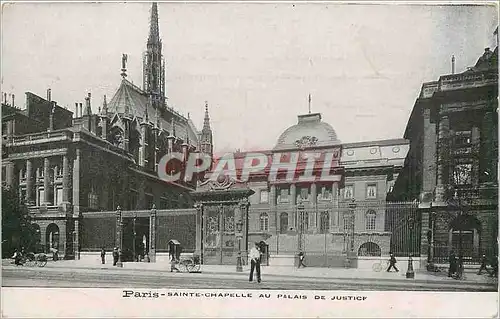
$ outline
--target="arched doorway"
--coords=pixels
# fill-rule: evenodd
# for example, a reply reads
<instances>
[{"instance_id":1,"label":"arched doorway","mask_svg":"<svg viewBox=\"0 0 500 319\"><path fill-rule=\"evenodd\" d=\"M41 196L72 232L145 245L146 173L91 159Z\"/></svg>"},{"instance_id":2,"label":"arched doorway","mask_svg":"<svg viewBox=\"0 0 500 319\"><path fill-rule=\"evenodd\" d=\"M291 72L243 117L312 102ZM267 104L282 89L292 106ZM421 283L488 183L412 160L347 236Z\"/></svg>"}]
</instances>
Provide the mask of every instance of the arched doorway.
<instances>
[{"instance_id":1,"label":"arched doorway","mask_svg":"<svg viewBox=\"0 0 500 319\"><path fill-rule=\"evenodd\" d=\"M59 251L59 237L60 239L59 227L54 223L52 223L47 226L46 235L46 253L51 252L52 249L55 249Z\"/></svg>"},{"instance_id":2,"label":"arched doorway","mask_svg":"<svg viewBox=\"0 0 500 319\"><path fill-rule=\"evenodd\" d=\"M480 244L481 224L477 218L471 215L465 214L458 216L451 221L449 229L449 250L454 252L459 255L462 255L464 262L471 262L479 260L480 252Z\"/></svg>"},{"instance_id":3,"label":"arched doorway","mask_svg":"<svg viewBox=\"0 0 500 319\"><path fill-rule=\"evenodd\" d=\"M373 257L378 256L376 257L381 256L381 250L379 245L373 242L364 242L359 248L358 252L358 256L371 256Z\"/></svg>"}]
</instances>

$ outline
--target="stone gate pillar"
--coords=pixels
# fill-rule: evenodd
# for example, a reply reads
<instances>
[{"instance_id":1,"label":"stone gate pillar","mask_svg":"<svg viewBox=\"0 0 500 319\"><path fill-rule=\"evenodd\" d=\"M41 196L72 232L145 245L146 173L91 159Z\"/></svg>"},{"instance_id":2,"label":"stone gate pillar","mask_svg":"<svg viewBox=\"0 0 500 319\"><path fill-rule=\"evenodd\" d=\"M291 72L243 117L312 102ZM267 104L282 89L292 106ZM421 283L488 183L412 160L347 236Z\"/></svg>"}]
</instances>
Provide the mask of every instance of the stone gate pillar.
<instances>
[{"instance_id":1,"label":"stone gate pillar","mask_svg":"<svg viewBox=\"0 0 500 319\"><path fill-rule=\"evenodd\" d=\"M150 215L150 220L149 225L150 223L149 232L149 242L150 240L149 247L149 257L151 262L156 262L156 218L157 214L156 210L156 206L153 204Z\"/></svg>"},{"instance_id":2,"label":"stone gate pillar","mask_svg":"<svg viewBox=\"0 0 500 319\"><path fill-rule=\"evenodd\" d=\"M201 232L202 228L202 223L203 205L201 204L197 204L195 205L196 211L196 229L195 250L195 255L200 256L201 256L202 250L202 237L203 237Z\"/></svg>"}]
</instances>

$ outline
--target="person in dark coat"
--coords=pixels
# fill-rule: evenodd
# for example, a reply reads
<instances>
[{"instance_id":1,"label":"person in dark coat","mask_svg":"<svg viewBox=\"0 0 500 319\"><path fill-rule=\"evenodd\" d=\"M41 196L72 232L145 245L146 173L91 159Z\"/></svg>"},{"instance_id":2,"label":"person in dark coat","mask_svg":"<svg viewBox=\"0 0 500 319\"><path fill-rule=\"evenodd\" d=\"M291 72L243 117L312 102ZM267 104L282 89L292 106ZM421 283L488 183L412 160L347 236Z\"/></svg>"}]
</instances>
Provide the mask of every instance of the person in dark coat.
<instances>
[{"instance_id":1,"label":"person in dark coat","mask_svg":"<svg viewBox=\"0 0 500 319\"><path fill-rule=\"evenodd\" d=\"M116 266L117 263L119 258L119 252L117 247L115 247L113 251L113 266Z\"/></svg>"},{"instance_id":2,"label":"person in dark coat","mask_svg":"<svg viewBox=\"0 0 500 319\"><path fill-rule=\"evenodd\" d=\"M455 254L452 250L449 257L449 266L448 277L452 277L457 271L457 259Z\"/></svg>"},{"instance_id":3,"label":"person in dark coat","mask_svg":"<svg viewBox=\"0 0 500 319\"><path fill-rule=\"evenodd\" d=\"M488 274L487 265L487 259L485 254L483 254L481 258L481 264L480 268L478 272L478 275L481 275L483 270L487 272Z\"/></svg>"},{"instance_id":4,"label":"person in dark coat","mask_svg":"<svg viewBox=\"0 0 500 319\"><path fill-rule=\"evenodd\" d=\"M298 255L299 259L298 260L298 268L302 267L300 266L306 267L305 263L304 265L305 256L303 252L301 250Z\"/></svg>"},{"instance_id":5,"label":"person in dark coat","mask_svg":"<svg viewBox=\"0 0 500 319\"><path fill-rule=\"evenodd\" d=\"M492 265L492 270L490 274L490 277L498 277L498 258L499 257L495 256L492 258L491 267Z\"/></svg>"},{"instance_id":6,"label":"person in dark coat","mask_svg":"<svg viewBox=\"0 0 500 319\"><path fill-rule=\"evenodd\" d=\"M396 266L397 261L394 255L392 254L394 253L390 253L389 266L386 271L389 272L390 272L391 268L394 268L396 272L399 272L398 268Z\"/></svg>"},{"instance_id":7,"label":"person in dark coat","mask_svg":"<svg viewBox=\"0 0 500 319\"><path fill-rule=\"evenodd\" d=\"M255 242L255 246L250 250L249 256L251 260L251 268L250 272L249 281L251 282L253 281L254 269L256 272L258 284L259 283L261 282L261 270L260 266L261 258L261 252L259 248L259 244Z\"/></svg>"},{"instance_id":8,"label":"person in dark coat","mask_svg":"<svg viewBox=\"0 0 500 319\"><path fill-rule=\"evenodd\" d=\"M102 264L105 264L105 258L106 252L104 246L101 250L101 260Z\"/></svg>"}]
</instances>

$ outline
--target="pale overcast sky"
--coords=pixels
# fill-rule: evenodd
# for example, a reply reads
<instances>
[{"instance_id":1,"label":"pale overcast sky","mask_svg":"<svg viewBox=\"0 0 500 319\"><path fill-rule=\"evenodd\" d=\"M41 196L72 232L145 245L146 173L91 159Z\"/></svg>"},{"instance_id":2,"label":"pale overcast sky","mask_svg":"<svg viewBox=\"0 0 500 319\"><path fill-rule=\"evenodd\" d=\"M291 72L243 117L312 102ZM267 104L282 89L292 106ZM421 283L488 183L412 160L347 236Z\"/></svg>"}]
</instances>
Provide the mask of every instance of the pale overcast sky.
<instances>
[{"instance_id":1,"label":"pale overcast sky","mask_svg":"<svg viewBox=\"0 0 500 319\"><path fill-rule=\"evenodd\" d=\"M268 149L272 148L281 132L297 122L297 115L308 112L307 94L312 94L312 112L322 112L324 120L333 126L341 142L350 142L396 138L401 138L410 113L423 82L435 80L441 75L451 73L451 55L456 55L456 71L460 72L473 65L486 47L495 47L494 29L498 25L496 8L492 6L368 5L285 3L252 4L236 3L203 4L159 3L160 34L163 40L163 52L167 61L167 93L171 105L185 116L189 113L200 130L203 122L205 99L209 102L216 151ZM151 3L16 3L2 6L2 91L16 94L16 104L22 107L25 102L24 92L29 91L44 97L47 88L51 87L53 100L73 111L75 102L83 102L87 92L92 92L92 110L96 111L106 93L109 101L120 84L121 54L128 53L128 79L142 87L142 54L145 49L149 25Z\"/></svg>"}]
</instances>

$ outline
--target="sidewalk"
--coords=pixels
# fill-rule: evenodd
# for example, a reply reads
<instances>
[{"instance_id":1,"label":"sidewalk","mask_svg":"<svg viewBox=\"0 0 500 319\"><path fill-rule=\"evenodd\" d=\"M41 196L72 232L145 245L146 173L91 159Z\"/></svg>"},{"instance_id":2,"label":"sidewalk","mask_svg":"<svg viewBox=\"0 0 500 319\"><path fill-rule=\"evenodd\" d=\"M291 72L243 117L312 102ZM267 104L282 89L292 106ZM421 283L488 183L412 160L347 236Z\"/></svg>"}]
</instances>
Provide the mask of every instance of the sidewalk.
<instances>
[{"instance_id":1,"label":"sidewalk","mask_svg":"<svg viewBox=\"0 0 500 319\"><path fill-rule=\"evenodd\" d=\"M262 274L266 276L324 279L355 280L371 281L400 282L452 284L489 285L497 285L497 278L491 278L487 274L479 275L473 272L469 272L465 273L465 279L458 281L448 277L446 272L435 273L431 273L420 271L415 271L415 279L406 279L406 269L402 269L398 272L375 272L371 270L361 269L328 268L310 267L298 269L293 267L285 266L262 266ZM80 260L62 260L55 262L48 262L45 267L50 268L89 269L113 269L136 270L156 272L170 272L170 263L157 263L129 262L123 263L123 268L119 268L109 263L104 264ZM214 274L229 275L248 276L250 271L249 266L243 266L243 272L236 272L236 266L232 265L202 265L200 269L203 274ZM6 259L1 263L6 266Z\"/></svg>"}]
</instances>

